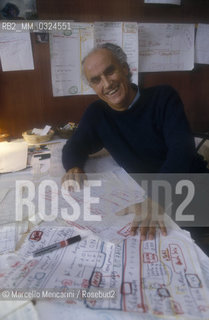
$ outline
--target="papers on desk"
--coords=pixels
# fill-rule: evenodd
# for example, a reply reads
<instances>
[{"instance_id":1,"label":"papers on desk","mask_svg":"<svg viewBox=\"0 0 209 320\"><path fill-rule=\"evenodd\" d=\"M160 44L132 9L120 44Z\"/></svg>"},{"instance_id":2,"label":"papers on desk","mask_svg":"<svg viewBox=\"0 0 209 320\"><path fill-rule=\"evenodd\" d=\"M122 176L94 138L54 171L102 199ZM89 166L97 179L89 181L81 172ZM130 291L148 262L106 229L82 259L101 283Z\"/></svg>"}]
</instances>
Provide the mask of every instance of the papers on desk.
<instances>
[{"instance_id":1,"label":"papers on desk","mask_svg":"<svg viewBox=\"0 0 209 320\"><path fill-rule=\"evenodd\" d=\"M145 199L145 191L121 168L117 168L112 171L104 172L100 174L87 174L88 181L96 181L101 184L97 187L91 187L90 193L93 198L98 199L97 203L90 204L90 215L94 215L94 218L84 218L84 211L87 210L84 193L88 192L88 185L81 190L76 192L71 192L70 195L77 203L79 207L79 213L76 211L77 216L75 221L75 212L72 206L67 203L65 198L69 196L67 188L60 192L60 178L53 178L59 188L43 193L44 192L39 193L39 197L45 201L45 208L44 212L40 211L40 215L51 214L51 212L58 212L58 219L68 223L68 225L77 227L84 230L90 230L98 235L103 239L115 242L130 236L130 226L133 219L133 215L129 215L118 221L118 217L115 216L115 213L133 204L141 202ZM63 220L62 209L66 209L66 218ZM39 203L36 198L36 203Z\"/></svg>"},{"instance_id":2,"label":"papers on desk","mask_svg":"<svg viewBox=\"0 0 209 320\"><path fill-rule=\"evenodd\" d=\"M146 23L138 23L139 31L139 68L140 72L166 71L183 70L192 70L194 66L194 24L168 24Z\"/></svg>"},{"instance_id":3,"label":"papers on desk","mask_svg":"<svg viewBox=\"0 0 209 320\"><path fill-rule=\"evenodd\" d=\"M117 295L112 299L94 299L76 298L67 300L77 306L86 306L91 309L126 311L154 315L162 317L171 316L180 316L186 319L209 318L209 290L206 286L198 260L193 241L183 233L175 230L169 230L168 236L164 237L158 234L155 240L147 240L141 243L138 235L116 244L102 241L97 237L80 230L82 240L75 244L41 256L35 259L31 256L32 252L47 245L58 242L78 234L73 228L60 228L40 227L33 229L19 252L18 263L14 263L12 268L6 271L0 281L0 287L5 288L52 288L69 290L82 288L90 292L94 289L104 289L117 290ZM40 237L38 242L35 234Z\"/></svg>"},{"instance_id":4,"label":"papers on desk","mask_svg":"<svg viewBox=\"0 0 209 320\"><path fill-rule=\"evenodd\" d=\"M30 32L24 32L18 33L14 32L0 32L0 55L2 67L3 72L4 71L29 70L34 69L33 57L32 52L30 36Z\"/></svg>"},{"instance_id":5,"label":"papers on desk","mask_svg":"<svg viewBox=\"0 0 209 320\"><path fill-rule=\"evenodd\" d=\"M15 251L17 242L19 241L22 235L28 231L28 221L22 221L24 222L19 222L1 225L0 230L0 254L11 252L13 252Z\"/></svg>"},{"instance_id":6,"label":"papers on desk","mask_svg":"<svg viewBox=\"0 0 209 320\"><path fill-rule=\"evenodd\" d=\"M11 320L29 320L27 319L34 320L38 320L39 318L35 309L33 305L30 301L0 301L0 319Z\"/></svg>"},{"instance_id":7,"label":"papers on desk","mask_svg":"<svg viewBox=\"0 0 209 320\"><path fill-rule=\"evenodd\" d=\"M96 203L92 205L91 214L98 214L103 217L101 222L83 221L82 216L76 221L69 221L67 225L59 215L55 222L43 222L30 230L23 244L15 254L5 254L0 257L0 288L45 290L49 288L68 291L85 289L90 293L93 289L100 290L117 290L117 296L113 299L92 299L70 298L59 305L54 301L49 302L45 301L38 302L37 310L40 314L40 320L49 318L53 320L60 317L64 320L69 318L69 312L72 320L99 319L104 316L112 320L133 320L138 319L155 320L160 318L173 319L177 317L184 319L209 319L209 260L193 242L191 238L167 217L165 222L168 229L168 236L164 237L157 233L156 239L140 242L139 234L133 237L129 237L129 227L134 215L118 217L113 213L132 203L142 201L145 194L126 172L116 166L115 162L106 157L105 169L100 175L93 176L102 179L102 188L92 188L91 197L101 197L101 203L99 208ZM15 178L30 179L28 177L14 173L0 178L0 182L4 189L1 195L0 222L8 224L9 229L1 228L2 232L9 231L8 235L1 237L10 241L3 241L6 248L12 247L10 240L15 238L11 236L13 225L7 223L14 221ZM81 241L33 259L32 252L38 249L79 234L83 237ZM36 314L32 305L27 304L24 308L20 308L26 318L36 319ZM46 211L51 210L51 200L55 196L55 192L47 191L42 197L46 197ZM92 169L103 169L95 164L96 159L92 158L86 166L91 173ZM82 193L70 193L79 202L84 202ZM58 198L61 207L67 206L59 191ZM11 320L16 319L20 311L18 307L18 313L11 311ZM59 187L60 178L53 178ZM57 155L57 147L54 154L54 162ZM28 212L24 215L28 220ZM37 197L34 201L37 206Z\"/></svg>"},{"instance_id":8,"label":"papers on desk","mask_svg":"<svg viewBox=\"0 0 209 320\"><path fill-rule=\"evenodd\" d=\"M17 141L19 142L0 142L0 173L2 173L21 170L25 168L26 168L27 160L27 153L28 147L26 142L22 142Z\"/></svg>"}]
</instances>

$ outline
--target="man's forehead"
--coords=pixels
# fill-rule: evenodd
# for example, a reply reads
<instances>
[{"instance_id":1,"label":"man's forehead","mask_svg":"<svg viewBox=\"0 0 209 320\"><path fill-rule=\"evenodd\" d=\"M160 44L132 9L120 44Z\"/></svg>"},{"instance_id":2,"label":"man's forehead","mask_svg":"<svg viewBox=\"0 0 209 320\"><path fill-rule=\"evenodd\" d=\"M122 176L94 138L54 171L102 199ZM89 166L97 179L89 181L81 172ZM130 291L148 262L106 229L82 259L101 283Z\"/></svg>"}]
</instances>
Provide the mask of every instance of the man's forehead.
<instances>
[{"instance_id":1,"label":"man's forehead","mask_svg":"<svg viewBox=\"0 0 209 320\"><path fill-rule=\"evenodd\" d=\"M105 71L105 69L112 65L118 64L118 62L110 50L101 48L91 53L87 57L84 62L84 73L89 76L95 76L100 73L104 71ZM91 75L89 74L90 72L91 74Z\"/></svg>"},{"instance_id":2,"label":"man's forehead","mask_svg":"<svg viewBox=\"0 0 209 320\"><path fill-rule=\"evenodd\" d=\"M88 69L93 66L97 64L106 63L112 63L117 61L110 50L103 48L99 49L98 49L88 55L84 62L84 68L86 68Z\"/></svg>"}]
</instances>

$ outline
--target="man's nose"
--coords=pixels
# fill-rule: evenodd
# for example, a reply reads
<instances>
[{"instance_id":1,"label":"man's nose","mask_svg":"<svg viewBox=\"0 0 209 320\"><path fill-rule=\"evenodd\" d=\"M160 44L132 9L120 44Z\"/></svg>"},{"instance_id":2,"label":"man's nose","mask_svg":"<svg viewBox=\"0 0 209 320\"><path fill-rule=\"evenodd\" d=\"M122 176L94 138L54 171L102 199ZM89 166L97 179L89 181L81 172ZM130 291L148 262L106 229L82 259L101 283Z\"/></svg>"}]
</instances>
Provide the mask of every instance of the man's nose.
<instances>
[{"instance_id":1,"label":"man's nose","mask_svg":"<svg viewBox=\"0 0 209 320\"><path fill-rule=\"evenodd\" d=\"M105 88L109 88L110 84L111 86L111 81L110 80L107 76L103 75L102 78L103 87Z\"/></svg>"}]
</instances>

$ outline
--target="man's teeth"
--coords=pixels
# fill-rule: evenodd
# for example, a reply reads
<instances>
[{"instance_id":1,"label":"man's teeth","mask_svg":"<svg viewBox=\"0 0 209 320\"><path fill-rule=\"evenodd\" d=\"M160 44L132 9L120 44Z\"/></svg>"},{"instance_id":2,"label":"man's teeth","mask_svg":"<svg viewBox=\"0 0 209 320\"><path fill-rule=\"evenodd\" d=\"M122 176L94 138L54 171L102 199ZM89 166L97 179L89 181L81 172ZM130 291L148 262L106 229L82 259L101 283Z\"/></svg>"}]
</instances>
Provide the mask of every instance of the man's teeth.
<instances>
[{"instance_id":1,"label":"man's teeth","mask_svg":"<svg viewBox=\"0 0 209 320\"><path fill-rule=\"evenodd\" d=\"M112 90L107 93L109 95L111 95L115 93L118 89L116 88Z\"/></svg>"}]
</instances>

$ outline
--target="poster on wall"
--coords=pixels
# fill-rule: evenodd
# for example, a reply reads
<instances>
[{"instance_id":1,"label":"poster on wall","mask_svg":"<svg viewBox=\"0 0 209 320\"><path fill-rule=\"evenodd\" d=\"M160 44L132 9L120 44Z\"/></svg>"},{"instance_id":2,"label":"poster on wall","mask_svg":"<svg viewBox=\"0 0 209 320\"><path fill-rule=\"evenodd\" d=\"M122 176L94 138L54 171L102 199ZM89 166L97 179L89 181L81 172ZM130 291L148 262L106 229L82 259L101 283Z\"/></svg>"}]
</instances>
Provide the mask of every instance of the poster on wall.
<instances>
[{"instance_id":1,"label":"poster on wall","mask_svg":"<svg viewBox=\"0 0 209 320\"><path fill-rule=\"evenodd\" d=\"M36 19L37 17L36 0L0 0L0 20L5 19L11 20L22 19Z\"/></svg>"}]
</instances>

